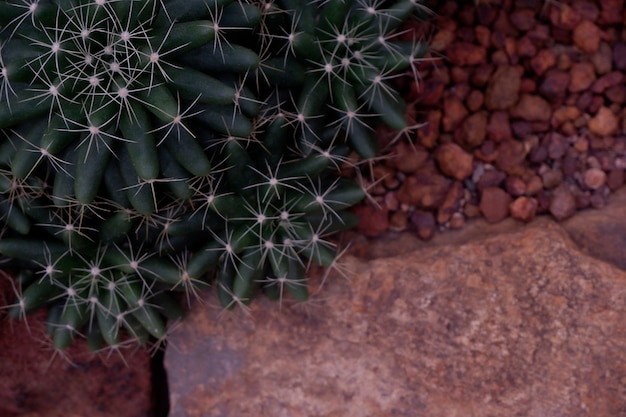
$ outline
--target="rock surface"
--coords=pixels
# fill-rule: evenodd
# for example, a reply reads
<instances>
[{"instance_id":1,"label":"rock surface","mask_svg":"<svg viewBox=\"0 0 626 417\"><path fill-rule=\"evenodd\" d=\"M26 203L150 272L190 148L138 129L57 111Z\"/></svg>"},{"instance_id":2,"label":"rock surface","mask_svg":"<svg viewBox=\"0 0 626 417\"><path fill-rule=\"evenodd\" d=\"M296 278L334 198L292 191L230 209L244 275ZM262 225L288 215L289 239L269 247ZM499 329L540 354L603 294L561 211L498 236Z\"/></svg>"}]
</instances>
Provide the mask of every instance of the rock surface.
<instances>
[{"instance_id":1,"label":"rock surface","mask_svg":"<svg viewBox=\"0 0 626 417\"><path fill-rule=\"evenodd\" d=\"M481 219L451 238L452 232L437 236L427 245L408 234L378 240L379 255L394 255L381 259L346 257L346 264L354 273L349 281L338 276L328 280L319 296L304 305L276 304L260 297L251 307L251 314L226 313L206 305L196 305L185 322L173 333L166 358L171 394L171 417L212 416L359 416L552 416L556 415L610 417L621 415L626 407L626 321L626 272L623 254L626 232L626 197L600 211L590 211L559 225L545 216L522 228L511 219L487 228Z\"/></svg>"},{"instance_id":2,"label":"rock surface","mask_svg":"<svg viewBox=\"0 0 626 417\"><path fill-rule=\"evenodd\" d=\"M27 327L23 322L7 318L4 311L0 310L0 417L85 417L151 417L151 389L150 354L145 350L133 350L127 349L98 356L91 354L83 340L75 341L66 351L67 358L63 358L45 343L45 324L46 315L43 310L29 315ZM13 301L13 293L8 279L0 274L0 305L7 305Z\"/></svg>"}]
</instances>

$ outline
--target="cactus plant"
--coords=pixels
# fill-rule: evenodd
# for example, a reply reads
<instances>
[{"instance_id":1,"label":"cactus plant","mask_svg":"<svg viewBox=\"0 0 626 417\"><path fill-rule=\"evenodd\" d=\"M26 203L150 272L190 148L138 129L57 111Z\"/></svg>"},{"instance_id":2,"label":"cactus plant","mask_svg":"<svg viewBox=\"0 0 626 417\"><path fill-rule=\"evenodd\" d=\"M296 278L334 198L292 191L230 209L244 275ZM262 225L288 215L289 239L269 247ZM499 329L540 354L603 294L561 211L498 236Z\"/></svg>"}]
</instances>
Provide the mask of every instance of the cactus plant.
<instances>
[{"instance_id":1,"label":"cactus plant","mask_svg":"<svg viewBox=\"0 0 626 417\"><path fill-rule=\"evenodd\" d=\"M78 333L85 336L94 348L119 346L124 333L141 342L165 337L165 319L181 317L176 292L192 296L213 283L224 308L247 304L259 290L274 298L288 292L296 300L307 299L306 273L311 263L329 266L335 261L338 251L327 235L354 226L356 219L348 209L364 197L364 189L352 179L340 177L339 169L353 151L365 159L378 155L374 127L381 122L397 130L407 129L402 98L394 90L388 80L407 69L426 52L423 44L396 40L399 25L422 9L416 0L265 0L0 0L0 175L0 253L18 267L17 298L9 312L18 318L41 306L49 306L48 328L57 349L64 349Z\"/></svg>"}]
</instances>

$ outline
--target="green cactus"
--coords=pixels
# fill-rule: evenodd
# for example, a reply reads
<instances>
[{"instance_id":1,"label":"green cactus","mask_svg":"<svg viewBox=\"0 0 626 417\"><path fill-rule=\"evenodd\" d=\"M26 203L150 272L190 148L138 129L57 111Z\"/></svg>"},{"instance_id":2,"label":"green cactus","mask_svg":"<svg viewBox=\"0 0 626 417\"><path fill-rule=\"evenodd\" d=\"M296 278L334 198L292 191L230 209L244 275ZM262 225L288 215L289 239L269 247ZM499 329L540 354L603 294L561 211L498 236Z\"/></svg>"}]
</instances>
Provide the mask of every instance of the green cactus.
<instances>
[{"instance_id":1,"label":"green cactus","mask_svg":"<svg viewBox=\"0 0 626 417\"><path fill-rule=\"evenodd\" d=\"M401 23L423 10L416 0L278 0L274 1L232 0L0 0L0 175L0 254L25 272L17 285L18 298L9 311L18 318L41 306L49 306L49 330L56 349L64 349L78 333L88 338L91 347L119 347L125 334L141 342L166 336L165 319L179 319L178 292L191 297L213 284L224 308L248 304L259 291L281 299L286 292L299 301L307 299L306 272L312 263L330 267L337 259L337 248L326 237L355 225L356 219L349 209L366 195L357 182L340 176L339 170L353 151L366 160L379 153L373 127L382 122L396 130L407 130L402 99L388 81L411 67L426 52L423 44L396 39Z\"/></svg>"}]
</instances>

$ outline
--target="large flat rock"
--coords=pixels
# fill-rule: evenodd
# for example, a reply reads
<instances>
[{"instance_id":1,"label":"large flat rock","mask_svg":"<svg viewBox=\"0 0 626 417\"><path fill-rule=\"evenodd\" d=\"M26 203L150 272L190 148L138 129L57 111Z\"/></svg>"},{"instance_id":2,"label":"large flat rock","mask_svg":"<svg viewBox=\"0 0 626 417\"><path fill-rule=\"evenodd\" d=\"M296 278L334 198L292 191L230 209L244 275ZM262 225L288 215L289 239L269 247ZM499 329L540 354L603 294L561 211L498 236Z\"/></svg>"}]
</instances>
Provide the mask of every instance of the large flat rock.
<instances>
[{"instance_id":1,"label":"large flat rock","mask_svg":"<svg viewBox=\"0 0 626 417\"><path fill-rule=\"evenodd\" d=\"M172 417L286 416L290 417L331 416L341 417L386 416L523 416L527 417L582 416L611 417L624 414L626 403L626 272L574 242L565 228L549 220L540 219L531 225L492 235L414 249L406 248L398 256L369 260L349 256L345 263L354 272L350 280L338 276L328 280L320 293L305 305L277 304L262 298L252 304L250 314L223 312L210 303L197 304L171 337L165 361L169 376ZM575 240L585 240L583 231Z\"/></svg>"}]
</instances>

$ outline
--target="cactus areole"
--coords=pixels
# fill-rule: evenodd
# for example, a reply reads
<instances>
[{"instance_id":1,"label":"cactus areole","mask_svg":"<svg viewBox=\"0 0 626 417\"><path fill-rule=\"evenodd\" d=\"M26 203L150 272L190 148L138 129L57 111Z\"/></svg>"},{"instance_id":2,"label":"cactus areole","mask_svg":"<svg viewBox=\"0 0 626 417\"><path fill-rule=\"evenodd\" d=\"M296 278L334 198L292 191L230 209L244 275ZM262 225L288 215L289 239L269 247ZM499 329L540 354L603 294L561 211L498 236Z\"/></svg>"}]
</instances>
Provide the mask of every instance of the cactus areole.
<instances>
[{"instance_id":1,"label":"cactus areole","mask_svg":"<svg viewBox=\"0 0 626 417\"><path fill-rule=\"evenodd\" d=\"M390 79L411 69L426 50L418 41L399 41L400 24L424 11L416 0L277 0L273 1L233 0L6 0L0 4L0 255L19 270L14 284L16 300L9 308L11 316L22 317L38 307L48 307L48 329L56 349L63 349L78 335L85 336L94 349L116 347L130 339L141 343L166 337L166 320L181 317L179 302L197 295L203 288L213 285L224 308L247 305L259 291L273 298L308 299L306 275L311 264L334 266L338 251L328 234L355 226L356 220L349 208L366 196L362 186L339 173L353 152L365 160L378 155L374 128L381 123L398 130L406 129L403 101L390 84Z\"/></svg>"}]
</instances>

